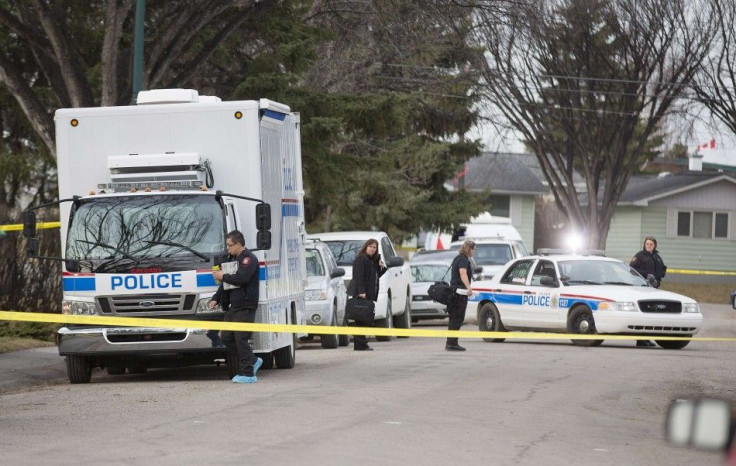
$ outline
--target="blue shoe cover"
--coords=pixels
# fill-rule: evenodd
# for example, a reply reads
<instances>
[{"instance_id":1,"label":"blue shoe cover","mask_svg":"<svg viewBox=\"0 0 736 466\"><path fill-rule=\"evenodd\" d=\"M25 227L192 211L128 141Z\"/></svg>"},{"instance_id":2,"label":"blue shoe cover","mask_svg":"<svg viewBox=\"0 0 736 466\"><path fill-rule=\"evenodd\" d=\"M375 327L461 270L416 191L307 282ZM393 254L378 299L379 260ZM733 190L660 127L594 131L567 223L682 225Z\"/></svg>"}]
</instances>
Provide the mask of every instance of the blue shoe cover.
<instances>
[{"instance_id":1,"label":"blue shoe cover","mask_svg":"<svg viewBox=\"0 0 736 466\"><path fill-rule=\"evenodd\" d=\"M250 377L248 376L237 375L232 378L232 382L237 383L245 384L256 383L257 381L257 376L252 376Z\"/></svg>"},{"instance_id":2,"label":"blue shoe cover","mask_svg":"<svg viewBox=\"0 0 736 466\"><path fill-rule=\"evenodd\" d=\"M254 364L253 368L254 378L257 374L257 372L262 365L263 363L263 361L259 356Z\"/></svg>"}]
</instances>

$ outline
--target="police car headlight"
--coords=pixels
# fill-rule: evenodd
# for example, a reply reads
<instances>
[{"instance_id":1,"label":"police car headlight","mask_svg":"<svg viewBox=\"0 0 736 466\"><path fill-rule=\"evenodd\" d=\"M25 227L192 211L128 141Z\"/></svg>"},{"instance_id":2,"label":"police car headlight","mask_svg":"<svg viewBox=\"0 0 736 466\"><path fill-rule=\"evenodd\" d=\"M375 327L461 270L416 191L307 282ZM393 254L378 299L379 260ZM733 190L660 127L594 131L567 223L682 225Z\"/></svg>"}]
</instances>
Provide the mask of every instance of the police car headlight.
<instances>
[{"instance_id":1,"label":"police car headlight","mask_svg":"<svg viewBox=\"0 0 736 466\"><path fill-rule=\"evenodd\" d=\"M62 314L69 315L98 315L98 311L96 306L94 302L81 301L64 300L62 303Z\"/></svg>"},{"instance_id":2,"label":"police car headlight","mask_svg":"<svg viewBox=\"0 0 736 466\"><path fill-rule=\"evenodd\" d=\"M685 313L699 313L699 307L698 303L683 303L682 308L682 312Z\"/></svg>"},{"instance_id":3,"label":"police car headlight","mask_svg":"<svg viewBox=\"0 0 736 466\"><path fill-rule=\"evenodd\" d=\"M196 311L198 314L203 313L214 313L223 312L221 306L218 304L212 309L209 308L209 303L211 300L211 298L203 298L198 301L197 309Z\"/></svg>"},{"instance_id":4,"label":"police car headlight","mask_svg":"<svg viewBox=\"0 0 736 466\"><path fill-rule=\"evenodd\" d=\"M306 290L305 293L305 300L308 301L314 301L323 300L327 299L327 295L325 291L323 290Z\"/></svg>"},{"instance_id":5,"label":"police car headlight","mask_svg":"<svg viewBox=\"0 0 736 466\"><path fill-rule=\"evenodd\" d=\"M598 305L598 310L605 310L627 312L634 312L638 310L636 303L632 302L603 302Z\"/></svg>"}]
</instances>

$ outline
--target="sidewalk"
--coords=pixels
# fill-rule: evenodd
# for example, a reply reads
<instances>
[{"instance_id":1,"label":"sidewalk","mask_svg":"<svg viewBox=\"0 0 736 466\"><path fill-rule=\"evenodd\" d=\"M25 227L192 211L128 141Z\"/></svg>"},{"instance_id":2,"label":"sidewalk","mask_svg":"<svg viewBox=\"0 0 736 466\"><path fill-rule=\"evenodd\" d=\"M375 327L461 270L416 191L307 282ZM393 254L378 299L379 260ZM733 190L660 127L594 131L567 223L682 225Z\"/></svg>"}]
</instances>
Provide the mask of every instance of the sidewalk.
<instances>
[{"instance_id":1,"label":"sidewalk","mask_svg":"<svg viewBox=\"0 0 736 466\"><path fill-rule=\"evenodd\" d=\"M59 356L57 346L51 346L0 354L0 393L8 390L19 389L51 383L62 382L67 380L66 374L65 361L63 357Z\"/></svg>"}]
</instances>

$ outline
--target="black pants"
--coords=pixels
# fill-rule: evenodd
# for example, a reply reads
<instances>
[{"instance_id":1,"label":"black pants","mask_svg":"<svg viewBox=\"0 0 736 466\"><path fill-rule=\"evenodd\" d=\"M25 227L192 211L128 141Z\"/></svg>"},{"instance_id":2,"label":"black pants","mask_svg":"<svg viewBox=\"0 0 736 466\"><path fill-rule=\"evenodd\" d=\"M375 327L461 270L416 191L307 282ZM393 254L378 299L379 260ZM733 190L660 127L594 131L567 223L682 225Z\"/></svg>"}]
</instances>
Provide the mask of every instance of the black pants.
<instances>
[{"instance_id":1,"label":"black pants","mask_svg":"<svg viewBox=\"0 0 736 466\"><path fill-rule=\"evenodd\" d=\"M353 335L354 349L364 349L368 347L368 339L366 335ZM353 322L353 326L360 327L372 327L374 323L373 320L367 321L355 320L351 322Z\"/></svg>"},{"instance_id":2,"label":"black pants","mask_svg":"<svg viewBox=\"0 0 736 466\"><path fill-rule=\"evenodd\" d=\"M459 330L463 323L465 316L467 305L467 296L455 293L448 307L449 320L448 325L448 330ZM447 344L458 344L458 338L451 338L447 337Z\"/></svg>"},{"instance_id":3,"label":"black pants","mask_svg":"<svg viewBox=\"0 0 736 466\"><path fill-rule=\"evenodd\" d=\"M256 359L249 342L252 332L236 331L221 331L221 337L222 341L228 350L228 357L238 360L238 375L249 376L253 376L253 365ZM226 322L253 323L255 320L256 309L242 309L240 310L229 310L226 312L223 320Z\"/></svg>"}]
</instances>

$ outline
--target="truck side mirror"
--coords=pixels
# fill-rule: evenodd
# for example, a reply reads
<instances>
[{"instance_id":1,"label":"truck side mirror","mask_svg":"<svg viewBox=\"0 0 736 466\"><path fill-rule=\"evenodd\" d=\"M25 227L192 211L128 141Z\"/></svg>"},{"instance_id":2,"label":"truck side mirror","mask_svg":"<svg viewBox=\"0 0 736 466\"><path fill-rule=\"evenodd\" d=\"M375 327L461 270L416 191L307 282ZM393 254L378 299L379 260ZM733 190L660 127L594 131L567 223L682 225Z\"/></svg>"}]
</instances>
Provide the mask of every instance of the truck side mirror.
<instances>
[{"instance_id":1,"label":"truck side mirror","mask_svg":"<svg viewBox=\"0 0 736 466\"><path fill-rule=\"evenodd\" d=\"M31 257L35 257L38 256L38 239L34 237L29 237L31 238L27 238L26 251L27 256Z\"/></svg>"},{"instance_id":2,"label":"truck side mirror","mask_svg":"<svg viewBox=\"0 0 736 466\"><path fill-rule=\"evenodd\" d=\"M23 214L23 236L27 238L35 238L37 234L36 221L36 213L33 211L25 211Z\"/></svg>"},{"instance_id":3,"label":"truck side mirror","mask_svg":"<svg viewBox=\"0 0 736 466\"><path fill-rule=\"evenodd\" d=\"M267 250L271 249L271 235L270 231L266 230L259 230L256 235L257 249L260 250Z\"/></svg>"},{"instance_id":4,"label":"truck side mirror","mask_svg":"<svg viewBox=\"0 0 736 466\"><path fill-rule=\"evenodd\" d=\"M270 230L271 226L271 212L270 205L266 203L261 203L256 205L256 224L257 230Z\"/></svg>"}]
</instances>

